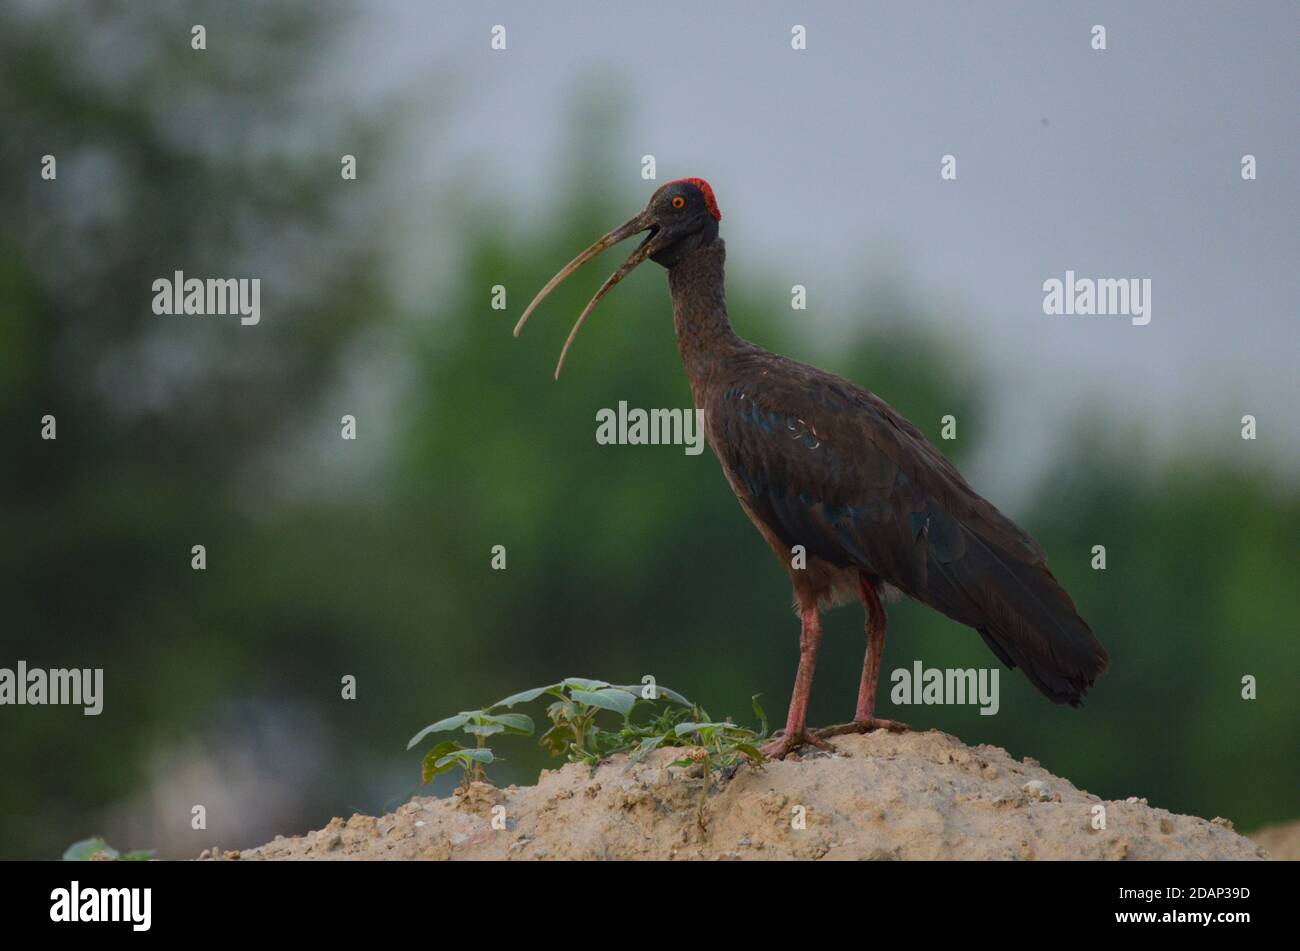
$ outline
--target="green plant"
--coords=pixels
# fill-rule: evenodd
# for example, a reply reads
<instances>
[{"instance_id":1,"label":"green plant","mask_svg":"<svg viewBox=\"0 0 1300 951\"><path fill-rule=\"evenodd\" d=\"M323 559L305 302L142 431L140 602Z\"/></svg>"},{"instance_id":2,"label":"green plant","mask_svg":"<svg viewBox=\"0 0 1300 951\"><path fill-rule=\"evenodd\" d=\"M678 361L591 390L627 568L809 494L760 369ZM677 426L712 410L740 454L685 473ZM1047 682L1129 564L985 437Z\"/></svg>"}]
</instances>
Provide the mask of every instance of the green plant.
<instances>
[{"instance_id":1,"label":"green plant","mask_svg":"<svg viewBox=\"0 0 1300 951\"><path fill-rule=\"evenodd\" d=\"M732 768L745 759L759 766L765 760L757 743L766 735L766 718L756 695L752 700L752 705L762 725L760 732L741 727L729 721L713 722L684 722L675 724L674 733L677 738L698 738L697 747L708 752L707 764L710 771ZM686 761L677 761L676 765L684 765Z\"/></svg>"},{"instance_id":2,"label":"green plant","mask_svg":"<svg viewBox=\"0 0 1300 951\"><path fill-rule=\"evenodd\" d=\"M467 787L470 783L483 777L482 768L498 759L490 748L466 748L456 741L451 740L440 743L426 753L422 762L422 780L427 784L436 776L449 771L459 766L463 771L462 787Z\"/></svg>"},{"instance_id":3,"label":"green plant","mask_svg":"<svg viewBox=\"0 0 1300 951\"><path fill-rule=\"evenodd\" d=\"M125 861L147 861L153 859L154 851L133 851L123 855L107 843L105 839L99 836L94 836L74 843L65 851L62 857L63 861L91 861L99 857L110 860Z\"/></svg>"},{"instance_id":4,"label":"green plant","mask_svg":"<svg viewBox=\"0 0 1300 951\"><path fill-rule=\"evenodd\" d=\"M767 732L767 719L755 696L751 705L761 725L756 731L725 720L715 722L705 711L675 691L651 682L639 685L619 685L587 678L571 677L558 682L521 691L480 710L462 712L426 727L409 742L408 750L431 733L461 730L476 736L477 746L470 750L453 740L443 741L425 754L423 765L424 781L459 766L465 771L466 783L482 776L482 767L497 758L484 744L485 737L499 733L533 735L533 720L523 714L502 711L549 696L546 713L551 725L538 741L551 755L589 764L593 769L614 754L627 753L629 767L658 748L682 748L690 751L672 765L701 765L704 778L701 803L714 774L733 769L746 761L761 767L764 761L759 745ZM603 725L616 716L620 720L610 729Z\"/></svg>"},{"instance_id":5,"label":"green plant","mask_svg":"<svg viewBox=\"0 0 1300 951\"><path fill-rule=\"evenodd\" d=\"M464 785L484 779L483 767L500 759L486 745L487 737L501 733L530 736L535 732L532 718L520 713L491 713L487 710L480 710L463 711L427 726L415 735L407 745L408 751L430 734L460 730L475 737L475 747L467 748L455 740L444 741L427 752L422 761L422 777L426 784L436 776L460 766L464 772Z\"/></svg>"}]
</instances>

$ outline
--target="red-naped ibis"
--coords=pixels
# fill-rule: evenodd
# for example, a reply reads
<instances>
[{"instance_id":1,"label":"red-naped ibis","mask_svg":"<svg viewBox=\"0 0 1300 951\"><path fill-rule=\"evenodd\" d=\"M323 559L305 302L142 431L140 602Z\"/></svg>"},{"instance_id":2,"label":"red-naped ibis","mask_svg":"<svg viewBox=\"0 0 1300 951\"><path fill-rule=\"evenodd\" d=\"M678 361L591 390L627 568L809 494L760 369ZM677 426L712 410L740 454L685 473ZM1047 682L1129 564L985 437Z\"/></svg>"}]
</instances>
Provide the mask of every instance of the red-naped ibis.
<instances>
[{"instance_id":1,"label":"red-naped ibis","mask_svg":"<svg viewBox=\"0 0 1300 951\"><path fill-rule=\"evenodd\" d=\"M903 728L874 714L886 624L883 602L901 594L912 597L975 629L1001 663L1022 669L1034 686L1053 702L1076 705L1108 665L1107 653L1077 612L1072 600L1046 567L1044 551L1036 541L979 495L919 430L876 395L837 376L762 349L736 335L729 320L724 293L725 242L718 237L721 214L711 186L700 178L671 181L656 191L643 211L587 248L553 277L531 302L515 328L516 337L537 305L566 277L608 247L645 231L648 235L597 292L574 325L556 367L556 378L579 329L603 295L647 258L667 268L679 352L712 449L744 511L789 572L801 625L799 665L784 732L763 750L779 758L804 742L822 747L829 733ZM806 713L821 637L819 610L857 599L865 607L867 647L853 723L816 734L807 730ZM806 553L800 568L795 545Z\"/></svg>"}]
</instances>

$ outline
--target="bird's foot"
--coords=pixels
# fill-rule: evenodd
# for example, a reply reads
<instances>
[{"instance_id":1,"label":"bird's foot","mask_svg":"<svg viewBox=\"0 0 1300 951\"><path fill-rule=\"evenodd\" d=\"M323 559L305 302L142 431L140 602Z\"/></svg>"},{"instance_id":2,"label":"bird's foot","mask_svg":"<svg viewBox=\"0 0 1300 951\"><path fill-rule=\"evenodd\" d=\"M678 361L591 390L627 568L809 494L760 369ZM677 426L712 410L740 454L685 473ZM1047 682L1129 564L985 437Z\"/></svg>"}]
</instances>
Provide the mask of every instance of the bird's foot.
<instances>
[{"instance_id":1,"label":"bird's foot","mask_svg":"<svg viewBox=\"0 0 1300 951\"><path fill-rule=\"evenodd\" d=\"M865 719L829 727L816 731L816 737L823 739L841 735L870 732L876 730L883 730L894 733L908 732L911 728L906 724L900 722L872 717Z\"/></svg>"},{"instance_id":2,"label":"bird's foot","mask_svg":"<svg viewBox=\"0 0 1300 951\"><path fill-rule=\"evenodd\" d=\"M784 759L789 753L806 744L828 752L832 748L821 738L819 733L806 731L790 734L781 734L762 747L761 751L765 759Z\"/></svg>"}]
</instances>

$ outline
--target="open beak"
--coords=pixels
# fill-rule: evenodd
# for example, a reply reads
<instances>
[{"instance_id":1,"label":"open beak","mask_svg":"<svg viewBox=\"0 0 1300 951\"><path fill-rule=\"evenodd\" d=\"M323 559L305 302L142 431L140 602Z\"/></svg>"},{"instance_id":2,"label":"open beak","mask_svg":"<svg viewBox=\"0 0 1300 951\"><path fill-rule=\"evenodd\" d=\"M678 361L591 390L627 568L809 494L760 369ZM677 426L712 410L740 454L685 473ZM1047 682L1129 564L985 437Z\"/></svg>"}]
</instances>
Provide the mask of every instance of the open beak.
<instances>
[{"instance_id":1,"label":"open beak","mask_svg":"<svg viewBox=\"0 0 1300 951\"><path fill-rule=\"evenodd\" d=\"M655 239L659 233L649 215L642 211L626 223L603 236L571 261L546 284L527 307L514 329L514 335L518 337L531 314L542 301L562 282L584 264L605 250L633 235L650 229L654 229L623 263L604 283L586 306L574 325L562 349L555 371L555 378L558 379L568 352L582 326L599 301L631 271L659 249Z\"/></svg>"}]
</instances>

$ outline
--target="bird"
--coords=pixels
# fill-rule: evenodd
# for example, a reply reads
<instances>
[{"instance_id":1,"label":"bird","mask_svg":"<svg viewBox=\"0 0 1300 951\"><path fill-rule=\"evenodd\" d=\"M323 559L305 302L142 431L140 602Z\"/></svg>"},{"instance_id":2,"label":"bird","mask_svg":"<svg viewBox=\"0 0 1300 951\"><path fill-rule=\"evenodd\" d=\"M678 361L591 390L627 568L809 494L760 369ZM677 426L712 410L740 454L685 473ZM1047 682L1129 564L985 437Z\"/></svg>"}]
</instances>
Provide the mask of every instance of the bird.
<instances>
[{"instance_id":1,"label":"bird","mask_svg":"<svg viewBox=\"0 0 1300 951\"><path fill-rule=\"evenodd\" d=\"M721 212L712 187L702 178L683 178L657 187L644 209L578 254L537 293L513 329L516 338L535 309L560 283L601 252L637 234L646 235L583 309L563 346L554 374L557 380L580 329L601 299L646 259L666 268L678 349L696 409L701 411L706 439L742 509L789 573L800 626L798 667L785 725L762 749L764 757L779 759L805 745L828 749L827 738L844 733L908 729L904 724L876 717L875 705L887 624L884 604L906 596L976 631L999 662L1021 670L1035 688L1054 703L1077 706L1110 662L1107 653L1049 569L1042 546L977 492L916 426L874 393L839 376L768 351L738 335L731 325L725 298L725 242L720 236ZM822 635L821 611L856 601L864 608L866 647L853 721L818 731L808 729L807 712Z\"/></svg>"}]
</instances>

